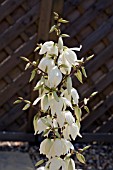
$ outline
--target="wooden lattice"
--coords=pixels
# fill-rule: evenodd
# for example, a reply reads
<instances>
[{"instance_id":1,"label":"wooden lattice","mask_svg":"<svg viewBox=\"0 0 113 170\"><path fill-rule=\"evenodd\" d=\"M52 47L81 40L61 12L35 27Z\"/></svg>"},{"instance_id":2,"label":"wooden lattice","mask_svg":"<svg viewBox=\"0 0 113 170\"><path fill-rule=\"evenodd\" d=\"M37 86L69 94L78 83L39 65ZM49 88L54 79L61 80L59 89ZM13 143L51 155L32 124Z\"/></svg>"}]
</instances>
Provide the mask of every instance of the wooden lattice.
<instances>
[{"instance_id":1,"label":"wooden lattice","mask_svg":"<svg viewBox=\"0 0 113 170\"><path fill-rule=\"evenodd\" d=\"M113 62L113 56L112 52L113 48L113 0L66 0L62 9L63 17L71 22L64 27L62 27L63 32L70 34L70 38L65 40L66 45L70 47L76 46L83 45L82 51L78 54L79 58L88 56L91 54L95 54L95 58L86 65L87 71L88 79L84 79L84 85L80 84L76 79L73 79L75 87L77 88L82 98L87 97L94 91L99 91L98 95L91 100L89 104L89 107L91 111L90 114L83 113L82 128L82 132L92 132L97 133L106 132L113 132ZM30 76L30 70L24 72L24 65L20 58L21 55L29 57L32 59L34 55L33 51L35 47L37 39L39 39L41 34L43 40L43 35L44 34L40 33L42 28L40 26L42 19L40 22L40 14L42 17L44 12L44 17L46 23L51 21L46 21L46 15L48 18L48 13L46 14L46 7L43 13L42 11L43 9L39 0L32 0L34 1L26 0L2 0L0 8L0 77L0 130L15 131L26 131L28 113L21 111L22 105L14 106L13 103L18 96L22 96L28 99L30 98L31 86L32 85L28 85L28 80ZM60 6L60 2L59 0L51 7L57 10L57 7L62 8L58 6ZM39 26L39 38L37 34ZM49 0L48 3L53 2ZM53 13L51 9L50 14Z\"/></svg>"}]
</instances>

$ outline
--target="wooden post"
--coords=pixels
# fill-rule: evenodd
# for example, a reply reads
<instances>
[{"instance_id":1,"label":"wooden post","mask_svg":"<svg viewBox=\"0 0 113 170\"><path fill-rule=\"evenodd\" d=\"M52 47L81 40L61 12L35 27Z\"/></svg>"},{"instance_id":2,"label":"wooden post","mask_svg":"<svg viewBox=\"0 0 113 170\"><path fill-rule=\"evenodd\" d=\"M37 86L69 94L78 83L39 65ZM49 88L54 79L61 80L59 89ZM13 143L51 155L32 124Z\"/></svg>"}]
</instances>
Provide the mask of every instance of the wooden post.
<instances>
[{"instance_id":1,"label":"wooden post","mask_svg":"<svg viewBox=\"0 0 113 170\"><path fill-rule=\"evenodd\" d=\"M41 0L40 9L40 17L39 22L38 33L37 42L41 42L46 41L48 40L50 36L49 37L49 32L51 23L51 19L54 11L60 13L60 15L63 8L63 0L56 0L58 1L52 0ZM32 108L31 108L29 112L28 119L28 123L27 130L28 132L32 132L33 130L33 118L36 113ZM31 100L32 102L35 98L35 93L32 91L35 84L36 84L36 80L34 80L31 86ZM37 57L36 55L35 58Z\"/></svg>"}]
</instances>

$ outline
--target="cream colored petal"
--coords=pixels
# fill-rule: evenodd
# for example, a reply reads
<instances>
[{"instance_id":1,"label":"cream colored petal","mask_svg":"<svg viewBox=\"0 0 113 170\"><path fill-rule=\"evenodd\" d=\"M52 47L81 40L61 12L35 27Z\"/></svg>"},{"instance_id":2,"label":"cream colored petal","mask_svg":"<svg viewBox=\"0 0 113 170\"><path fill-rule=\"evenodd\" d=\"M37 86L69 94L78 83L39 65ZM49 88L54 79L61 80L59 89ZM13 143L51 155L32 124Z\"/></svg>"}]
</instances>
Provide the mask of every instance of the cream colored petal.
<instances>
[{"instance_id":1,"label":"cream colored petal","mask_svg":"<svg viewBox=\"0 0 113 170\"><path fill-rule=\"evenodd\" d=\"M80 51L82 47L82 45L79 46L81 47L75 47L69 49L75 51Z\"/></svg>"},{"instance_id":2,"label":"cream colored petal","mask_svg":"<svg viewBox=\"0 0 113 170\"><path fill-rule=\"evenodd\" d=\"M54 60L53 60L50 58L45 57L43 58L42 58L38 66L38 68L45 72L47 70L48 73L55 65Z\"/></svg>"},{"instance_id":3,"label":"cream colored petal","mask_svg":"<svg viewBox=\"0 0 113 170\"><path fill-rule=\"evenodd\" d=\"M64 56L68 62L72 65L74 65L77 60L77 56L76 53L69 49L66 49L64 52Z\"/></svg>"},{"instance_id":4,"label":"cream colored petal","mask_svg":"<svg viewBox=\"0 0 113 170\"><path fill-rule=\"evenodd\" d=\"M74 102L74 104L78 105L79 97L78 93L76 89L72 88L71 90L71 94Z\"/></svg>"},{"instance_id":5,"label":"cream colored petal","mask_svg":"<svg viewBox=\"0 0 113 170\"><path fill-rule=\"evenodd\" d=\"M52 68L48 75L48 79L50 84L51 89L53 87L57 87L62 80L62 74L58 68L57 66L56 66Z\"/></svg>"},{"instance_id":6,"label":"cream colored petal","mask_svg":"<svg viewBox=\"0 0 113 170\"><path fill-rule=\"evenodd\" d=\"M75 122L75 120L71 112L69 111L65 111L65 116L66 120L69 125L73 125L71 124Z\"/></svg>"},{"instance_id":7,"label":"cream colored petal","mask_svg":"<svg viewBox=\"0 0 113 170\"><path fill-rule=\"evenodd\" d=\"M48 41L44 43L41 48L39 53L40 55L44 54L53 46L54 42L52 41Z\"/></svg>"},{"instance_id":8,"label":"cream colored petal","mask_svg":"<svg viewBox=\"0 0 113 170\"><path fill-rule=\"evenodd\" d=\"M62 159L57 157L55 157L51 159L50 170L59 170L60 168L61 166L62 168L63 163L64 163Z\"/></svg>"},{"instance_id":9,"label":"cream colored petal","mask_svg":"<svg viewBox=\"0 0 113 170\"><path fill-rule=\"evenodd\" d=\"M63 41L62 37L59 37L58 42L58 46L59 52L62 52L63 48Z\"/></svg>"},{"instance_id":10,"label":"cream colored petal","mask_svg":"<svg viewBox=\"0 0 113 170\"><path fill-rule=\"evenodd\" d=\"M49 107L48 95L44 95L41 99L41 111L42 109L45 113Z\"/></svg>"}]
</instances>

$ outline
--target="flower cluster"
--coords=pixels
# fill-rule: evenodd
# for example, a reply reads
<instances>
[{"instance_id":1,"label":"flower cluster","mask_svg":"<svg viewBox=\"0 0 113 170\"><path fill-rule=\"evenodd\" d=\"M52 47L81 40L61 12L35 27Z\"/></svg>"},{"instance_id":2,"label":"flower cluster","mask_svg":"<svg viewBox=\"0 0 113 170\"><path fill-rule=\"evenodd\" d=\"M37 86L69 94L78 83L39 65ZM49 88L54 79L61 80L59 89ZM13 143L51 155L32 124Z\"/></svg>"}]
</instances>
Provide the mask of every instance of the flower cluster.
<instances>
[{"instance_id":1,"label":"flower cluster","mask_svg":"<svg viewBox=\"0 0 113 170\"><path fill-rule=\"evenodd\" d=\"M20 57L27 62L25 70L31 66L35 67L32 72L30 80L31 81L34 79L36 74L41 74L41 78L36 84L33 91L38 91L38 97L32 102L25 100L21 97L19 97L19 100L15 101L15 104L24 101L26 104L23 109L24 110L28 109L31 105L34 108L40 101L40 109L34 118L33 122L34 126L35 134L43 134L44 138L40 145L40 154L44 154L48 160L44 166L38 168L37 170L75 170L75 164L72 158L74 154L81 163L85 163L85 158L81 153L89 147L86 147L80 150L80 152L75 150L71 140L75 140L77 136L82 137L80 133L80 124L82 113L82 108L89 112L87 105L87 103L90 98L85 98L80 105L79 99L79 95L77 91L72 84L72 76L75 75L82 84L82 75L87 77L84 66L84 63L89 60L93 57L93 55L85 59L78 60L76 52L81 50L82 46L78 47L71 48L65 47L63 41L63 37L67 37L67 34L61 34L59 27L62 23L67 23L67 21L60 18L58 14L54 12L57 24L51 28L50 32L55 31L58 36L58 42L48 41L43 44L38 44L35 50L35 52L39 51L40 60L35 61L31 62L27 57ZM41 165L45 160L41 160L35 165L37 166ZM93 93L91 97L97 93Z\"/></svg>"},{"instance_id":2,"label":"flower cluster","mask_svg":"<svg viewBox=\"0 0 113 170\"><path fill-rule=\"evenodd\" d=\"M40 118L36 115L34 118L34 122L35 134L39 134L42 133L45 138L42 142L40 146L40 154L44 154L48 158L48 162L46 163L45 167L38 168L38 170L58 170L62 167L62 170L75 170L75 165L74 161L71 157L71 153L74 153L74 147L71 142L72 139L75 140L77 135L81 137L80 132L79 134L80 127L76 118L76 112L75 107L79 108L78 104L79 100L79 96L77 91L72 85L71 73L74 68L79 65L75 51L80 51L81 47L77 48L69 48L63 45L63 40L61 36L60 36L57 44L52 41L48 41L43 44L44 45L40 44L40 49L39 54L43 56L38 65L38 69L42 72L42 76L40 80L39 80L33 90L39 90L39 97L35 99L33 103L34 107L41 100L41 112L43 113Z\"/></svg>"}]
</instances>

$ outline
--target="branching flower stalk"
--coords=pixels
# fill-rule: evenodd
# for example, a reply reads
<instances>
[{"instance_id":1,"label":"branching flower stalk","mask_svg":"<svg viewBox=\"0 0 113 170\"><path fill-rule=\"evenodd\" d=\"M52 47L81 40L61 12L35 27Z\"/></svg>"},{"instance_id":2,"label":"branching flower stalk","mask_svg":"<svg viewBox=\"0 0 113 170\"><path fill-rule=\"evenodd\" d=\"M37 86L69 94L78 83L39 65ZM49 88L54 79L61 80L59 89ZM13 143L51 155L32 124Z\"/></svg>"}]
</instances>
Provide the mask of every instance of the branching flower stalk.
<instances>
[{"instance_id":1,"label":"branching flower stalk","mask_svg":"<svg viewBox=\"0 0 113 170\"><path fill-rule=\"evenodd\" d=\"M34 51L39 53L41 60L31 62L28 58L23 57L21 58L27 62L26 68L27 70L30 66L34 67L31 75L30 82L34 79L37 74L41 74L41 77L34 88L34 91L38 91L39 96L35 99L33 103L20 97L15 103L19 103L23 101L27 104L23 107L23 111L27 109L31 106L35 107L40 101L40 111L35 115L33 123L34 125L35 134L43 134L44 138L40 145L40 154L44 154L47 158L47 162L44 160L39 161L35 166L39 166L44 163L45 164L37 169L39 170L75 170L75 164L72 158L73 155L76 155L77 159L82 163L85 163L85 158L81 153L89 147L86 147L80 150L76 151L71 141L76 139L77 136L82 137L80 133L80 124L82 113L82 108L89 112L87 105L88 99L85 98L80 104L79 99L79 95L77 91L72 84L72 76L75 75L82 84L82 75L87 77L85 72L84 63L91 59L94 56L91 56L86 59L82 58L82 59L78 61L76 52L81 50L82 46L78 47L71 48L65 47L63 41L63 37L68 37L68 34L61 34L60 25L63 23L69 22L59 17L58 13L54 13L54 18L57 24L51 27L50 32L55 31L58 36L58 42L48 41L43 44L39 44Z\"/></svg>"}]
</instances>

